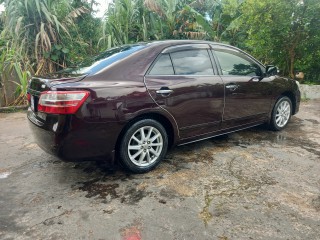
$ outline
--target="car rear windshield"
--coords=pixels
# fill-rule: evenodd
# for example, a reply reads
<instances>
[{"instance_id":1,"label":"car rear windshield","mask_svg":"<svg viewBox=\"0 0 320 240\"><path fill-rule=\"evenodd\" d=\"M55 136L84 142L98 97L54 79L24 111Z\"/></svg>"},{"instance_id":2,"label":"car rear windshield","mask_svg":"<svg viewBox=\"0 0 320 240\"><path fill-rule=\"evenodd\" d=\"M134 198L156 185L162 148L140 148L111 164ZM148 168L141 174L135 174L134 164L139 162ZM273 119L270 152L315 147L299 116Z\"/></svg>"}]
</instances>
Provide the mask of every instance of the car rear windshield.
<instances>
[{"instance_id":1,"label":"car rear windshield","mask_svg":"<svg viewBox=\"0 0 320 240\"><path fill-rule=\"evenodd\" d=\"M133 45L126 45L110 49L92 58L89 58L80 63L76 66L75 67L67 68L61 71L57 72L58 74L60 73L77 74L92 74L96 73L100 71L111 64L120 60L145 47L145 45L140 44L137 44Z\"/></svg>"}]
</instances>

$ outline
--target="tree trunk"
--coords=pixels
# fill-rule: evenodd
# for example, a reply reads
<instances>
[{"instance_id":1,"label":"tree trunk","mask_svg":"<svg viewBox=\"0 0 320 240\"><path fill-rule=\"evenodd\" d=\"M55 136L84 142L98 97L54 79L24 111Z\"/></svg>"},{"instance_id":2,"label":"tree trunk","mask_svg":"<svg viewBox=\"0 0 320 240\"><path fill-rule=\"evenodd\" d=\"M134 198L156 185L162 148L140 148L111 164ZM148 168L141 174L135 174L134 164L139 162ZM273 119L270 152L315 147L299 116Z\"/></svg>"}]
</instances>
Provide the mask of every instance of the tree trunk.
<instances>
[{"instance_id":1,"label":"tree trunk","mask_svg":"<svg viewBox=\"0 0 320 240\"><path fill-rule=\"evenodd\" d=\"M289 54L290 58L289 73L290 77L293 78L294 78L295 74L294 73L294 65L295 57L295 53L294 49L291 49Z\"/></svg>"}]
</instances>

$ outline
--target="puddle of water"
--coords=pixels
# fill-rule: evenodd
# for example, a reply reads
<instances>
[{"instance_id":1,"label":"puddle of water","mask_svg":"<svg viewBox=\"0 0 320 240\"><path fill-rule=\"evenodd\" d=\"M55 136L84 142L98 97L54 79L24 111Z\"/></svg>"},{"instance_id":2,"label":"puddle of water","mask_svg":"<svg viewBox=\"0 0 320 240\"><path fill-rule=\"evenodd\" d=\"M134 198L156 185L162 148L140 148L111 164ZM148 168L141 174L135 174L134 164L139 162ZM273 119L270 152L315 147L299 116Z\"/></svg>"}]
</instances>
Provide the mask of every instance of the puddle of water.
<instances>
[{"instance_id":1,"label":"puddle of water","mask_svg":"<svg viewBox=\"0 0 320 240\"><path fill-rule=\"evenodd\" d=\"M128 204L133 205L137 203L149 194L150 193L142 190L138 190L134 188L128 188L124 194L124 195L121 199L121 203L125 203Z\"/></svg>"},{"instance_id":2,"label":"puddle of water","mask_svg":"<svg viewBox=\"0 0 320 240\"><path fill-rule=\"evenodd\" d=\"M93 182L87 182L81 187L79 187L79 190L86 191L87 193L85 197L90 198L95 197L99 197L103 199L104 199L109 196L112 199L117 198L119 197L115 189L119 187L119 184L105 184Z\"/></svg>"}]
</instances>

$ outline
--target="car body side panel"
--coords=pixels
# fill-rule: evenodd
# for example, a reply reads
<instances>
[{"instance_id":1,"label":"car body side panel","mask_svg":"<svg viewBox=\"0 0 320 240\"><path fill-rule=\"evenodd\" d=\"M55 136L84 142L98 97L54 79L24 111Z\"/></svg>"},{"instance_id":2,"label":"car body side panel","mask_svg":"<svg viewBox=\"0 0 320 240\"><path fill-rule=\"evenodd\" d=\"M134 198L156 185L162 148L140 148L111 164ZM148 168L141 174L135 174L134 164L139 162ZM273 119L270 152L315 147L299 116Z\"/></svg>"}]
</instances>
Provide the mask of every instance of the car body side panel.
<instances>
[{"instance_id":1,"label":"car body side panel","mask_svg":"<svg viewBox=\"0 0 320 240\"><path fill-rule=\"evenodd\" d=\"M267 120L271 108L272 96L273 89L272 78L266 77L258 81L254 81L252 77L248 76L221 76L225 84L226 90L225 102L225 106L223 118L223 128L229 128L237 125L241 125L247 123L254 122L262 120ZM228 86L232 86L237 86L233 89L229 89Z\"/></svg>"},{"instance_id":2,"label":"car body side panel","mask_svg":"<svg viewBox=\"0 0 320 240\"><path fill-rule=\"evenodd\" d=\"M181 138L189 138L209 132L219 131L222 119L222 115L224 100L224 93L222 79L218 76L182 76L175 75L171 76L146 76L146 85L152 97L157 103L161 107L170 113L174 117L177 122ZM166 87L174 91L169 95L160 95L155 92L162 87Z\"/></svg>"}]
</instances>

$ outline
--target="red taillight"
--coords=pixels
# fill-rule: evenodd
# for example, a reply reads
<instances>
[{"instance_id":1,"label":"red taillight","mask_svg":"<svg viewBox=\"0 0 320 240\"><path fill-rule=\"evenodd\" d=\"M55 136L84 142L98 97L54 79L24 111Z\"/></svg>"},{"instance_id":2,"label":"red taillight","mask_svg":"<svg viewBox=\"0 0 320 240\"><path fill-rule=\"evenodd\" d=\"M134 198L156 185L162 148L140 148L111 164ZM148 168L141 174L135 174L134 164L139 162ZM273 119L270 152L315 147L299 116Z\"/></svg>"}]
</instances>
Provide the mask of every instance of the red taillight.
<instances>
[{"instance_id":1,"label":"red taillight","mask_svg":"<svg viewBox=\"0 0 320 240\"><path fill-rule=\"evenodd\" d=\"M27 99L30 104L31 101L31 97L30 93L27 93Z\"/></svg>"},{"instance_id":2,"label":"red taillight","mask_svg":"<svg viewBox=\"0 0 320 240\"><path fill-rule=\"evenodd\" d=\"M45 92L42 92L38 103L38 111L47 113L58 114L74 114L78 110L85 100L89 97L90 93L87 91L49 91Z\"/></svg>"}]
</instances>

